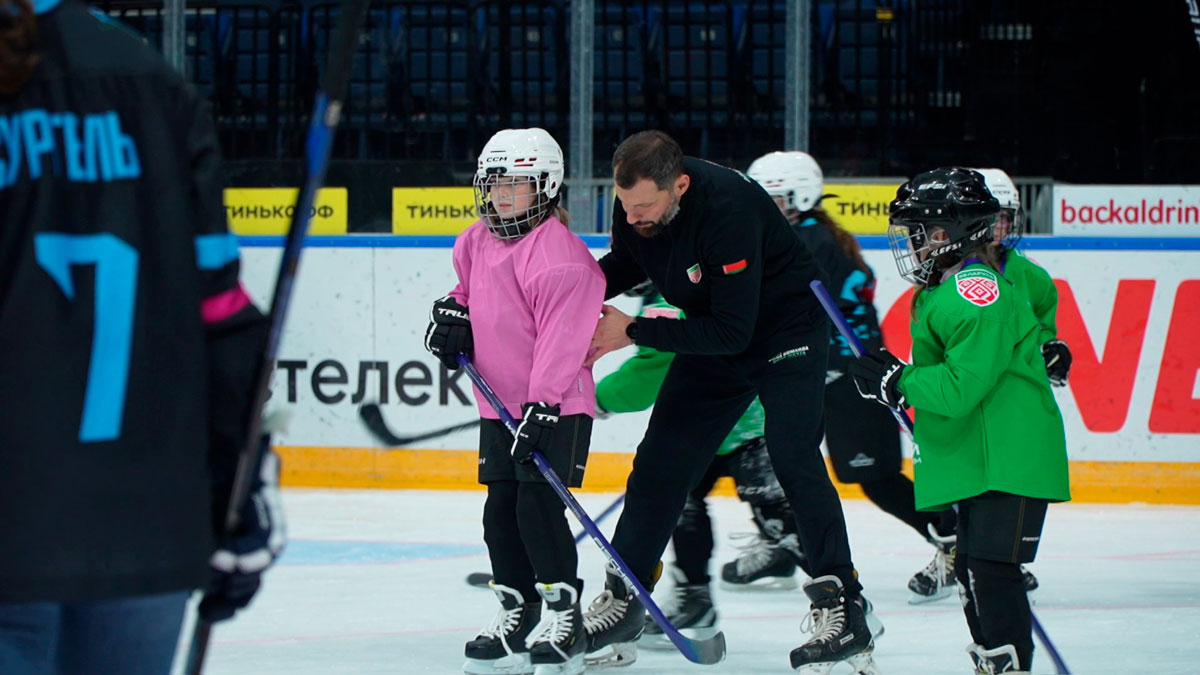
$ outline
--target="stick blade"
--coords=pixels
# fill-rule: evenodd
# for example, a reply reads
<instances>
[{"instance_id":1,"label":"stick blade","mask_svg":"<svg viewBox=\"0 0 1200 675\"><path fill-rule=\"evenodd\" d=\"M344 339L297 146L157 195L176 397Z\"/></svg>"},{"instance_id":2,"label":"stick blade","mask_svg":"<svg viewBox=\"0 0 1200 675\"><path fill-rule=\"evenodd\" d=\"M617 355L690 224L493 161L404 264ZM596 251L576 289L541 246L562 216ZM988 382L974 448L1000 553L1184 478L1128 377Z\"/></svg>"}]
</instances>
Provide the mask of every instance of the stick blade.
<instances>
[{"instance_id":1,"label":"stick blade","mask_svg":"<svg viewBox=\"0 0 1200 675\"><path fill-rule=\"evenodd\" d=\"M681 648L681 652L692 662L703 665L714 665L724 660L726 655L726 641L723 632L718 632L712 637L700 640L693 640L680 635L680 639L686 642L687 649Z\"/></svg>"},{"instance_id":2,"label":"stick blade","mask_svg":"<svg viewBox=\"0 0 1200 675\"><path fill-rule=\"evenodd\" d=\"M489 573L475 572L469 574L466 578L466 582L473 587L485 588L489 588L489 584L492 580L492 575Z\"/></svg>"},{"instance_id":3,"label":"stick blade","mask_svg":"<svg viewBox=\"0 0 1200 675\"><path fill-rule=\"evenodd\" d=\"M395 446L403 445L406 440L395 435L388 429L383 417L382 412L378 404L372 403L366 403L359 407L358 413L370 433L378 440L386 445Z\"/></svg>"}]
</instances>

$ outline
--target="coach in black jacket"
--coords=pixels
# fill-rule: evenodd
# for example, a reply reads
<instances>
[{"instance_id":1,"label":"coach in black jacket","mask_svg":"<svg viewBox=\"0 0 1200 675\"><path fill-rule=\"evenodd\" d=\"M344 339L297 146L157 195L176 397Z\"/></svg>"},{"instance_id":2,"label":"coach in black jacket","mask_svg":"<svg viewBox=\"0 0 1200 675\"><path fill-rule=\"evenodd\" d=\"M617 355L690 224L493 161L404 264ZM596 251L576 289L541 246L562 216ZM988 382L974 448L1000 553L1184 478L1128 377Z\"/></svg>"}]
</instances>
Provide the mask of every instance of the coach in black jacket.
<instances>
[{"instance_id":1,"label":"coach in black jacket","mask_svg":"<svg viewBox=\"0 0 1200 675\"><path fill-rule=\"evenodd\" d=\"M607 305L596 332L592 362L608 352L633 343L676 354L664 381L628 480L626 504L611 541L633 572L648 588L690 489L700 480L721 442L757 394L765 408L767 445L776 474L796 514L802 546L814 577L832 576L839 608L861 592L851 557L842 510L819 450L829 324L808 284L825 276L767 193L742 173L698 159L684 157L675 141L660 131L636 133L621 144L613 158L617 197L614 209L611 251L600 260L610 298L649 278L669 303L683 309L687 319L630 317ZM642 620L639 605L636 618L590 622L612 625L589 634L592 649L633 640ZM858 628L863 615L857 602L849 602L849 627ZM608 587L615 597L624 593L623 582L609 575ZM862 651L869 643L869 636L853 639L850 651Z\"/></svg>"}]
</instances>

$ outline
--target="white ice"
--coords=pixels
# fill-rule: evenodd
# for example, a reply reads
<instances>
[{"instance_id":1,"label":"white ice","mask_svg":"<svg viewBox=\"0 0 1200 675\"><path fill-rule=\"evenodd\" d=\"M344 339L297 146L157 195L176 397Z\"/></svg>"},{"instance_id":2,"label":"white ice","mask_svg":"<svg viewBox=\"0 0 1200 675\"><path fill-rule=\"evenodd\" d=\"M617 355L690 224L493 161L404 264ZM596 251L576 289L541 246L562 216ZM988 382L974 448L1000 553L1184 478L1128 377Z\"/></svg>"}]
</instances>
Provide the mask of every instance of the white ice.
<instances>
[{"instance_id":1,"label":"white ice","mask_svg":"<svg viewBox=\"0 0 1200 675\"><path fill-rule=\"evenodd\" d=\"M290 546L249 610L215 629L207 674L410 673L460 673L463 644L493 616L497 602L491 592L470 587L463 581L469 572L488 571L480 521L484 492L287 490L284 496L289 518ZM1064 504L1051 506L1038 559L1031 567L1041 581L1033 609L1072 673L1200 673L1200 508L1186 507ZM972 670L964 649L970 640L956 595L928 605L909 606L906 582L930 560L933 549L908 528L863 500L844 501L855 564L887 632L876 643L876 662L884 675L968 674ZM734 594L715 589L715 597L728 643L728 658L716 667L694 666L677 653L642 651L637 663L613 674L788 673L788 652L804 640L798 626L808 607L801 590ZM736 555L727 535L750 529L747 507L732 498L710 499L719 544L711 571ZM580 547L585 604L601 589L603 558L587 539ZM598 514L616 495L584 493L578 497L589 513ZM1056 672L1039 642L1033 673ZM617 519L612 516L601 525L609 533Z\"/></svg>"}]
</instances>

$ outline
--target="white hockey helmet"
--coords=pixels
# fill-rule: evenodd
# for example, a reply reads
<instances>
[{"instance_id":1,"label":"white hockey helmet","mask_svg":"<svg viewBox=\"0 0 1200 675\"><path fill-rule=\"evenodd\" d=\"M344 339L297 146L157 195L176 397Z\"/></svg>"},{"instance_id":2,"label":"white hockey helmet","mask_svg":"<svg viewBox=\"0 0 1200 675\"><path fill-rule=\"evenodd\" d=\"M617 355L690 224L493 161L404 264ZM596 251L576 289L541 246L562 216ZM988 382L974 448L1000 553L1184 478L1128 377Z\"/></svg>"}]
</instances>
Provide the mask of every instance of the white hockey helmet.
<instances>
[{"instance_id":1,"label":"white hockey helmet","mask_svg":"<svg viewBox=\"0 0 1200 675\"><path fill-rule=\"evenodd\" d=\"M521 238L547 218L557 204L564 176L563 154L559 145L548 132L540 128L501 130L491 137L479 155L477 169L473 182L477 211L495 237L508 240ZM530 204L495 202L493 196L496 186L527 183L532 185Z\"/></svg>"},{"instance_id":2,"label":"white hockey helmet","mask_svg":"<svg viewBox=\"0 0 1200 675\"><path fill-rule=\"evenodd\" d=\"M1007 217L1007 222L1000 222L996 229L996 242L1005 248L1010 249L1015 248L1023 233L1025 224L1024 212L1021 207L1020 194L1011 177L1003 169L993 168L974 169L984 177L985 184L991 194L996 198Z\"/></svg>"},{"instance_id":3,"label":"white hockey helmet","mask_svg":"<svg viewBox=\"0 0 1200 675\"><path fill-rule=\"evenodd\" d=\"M773 197L781 198L785 209L805 212L816 208L821 198L823 189L823 174L818 164L809 154L799 151L776 151L758 158L749 167L747 174L764 188Z\"/></svg>"}]
</instances>

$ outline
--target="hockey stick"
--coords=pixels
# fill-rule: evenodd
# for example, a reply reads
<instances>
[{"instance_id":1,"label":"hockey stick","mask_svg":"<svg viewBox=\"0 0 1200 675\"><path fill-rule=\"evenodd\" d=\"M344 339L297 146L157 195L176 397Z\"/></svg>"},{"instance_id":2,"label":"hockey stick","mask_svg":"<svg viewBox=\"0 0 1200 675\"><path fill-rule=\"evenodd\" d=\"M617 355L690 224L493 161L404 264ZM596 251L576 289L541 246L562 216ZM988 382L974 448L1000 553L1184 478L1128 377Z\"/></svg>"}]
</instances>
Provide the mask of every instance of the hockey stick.
<instances>
[{"instance_id":1,"label":"hockey stick","mask_svg":"<svg viewBox=\"0 0 1200 675\"><path fill-rule=\"evenodd\" d=\"M471 429L477 427L481 424L481 420L477 419L448 427L411 436L398 436L389 428L383 417L382 411L379 405L374 402L361 405L358 412L360 418L373 436L387 446L398 447L409 445L416 442L435 438Z\"/></svg>"},{"instance_id":2,"label":"hockey stick","mask_svg":"<svg viewBox=\"0 0 1200 675\"><path fill-rule=\"evenodd\" d=\"M238 461L224 523L226 538L239 528L241 510L249 495L252 477L257 474L266 439L262 434L261 414L268 397L272 377L304 241L307 234L315 195L324 180L334 135L345 98L354 56L370 0L343 0L336 38L332 47L323 90L316 94L305 149L305 179L296 201L292 219L285 241L270 307L268 338L255 380L249 427ZM194 627L185 665L185 674L200 675L205 659L213 625L199 616Z\"/></svg>"},{"instance_id":3,"label":"hockey stick","mask_svg":"<svg viewBox=\"0 0 1200 675\"><path fill-rule=\"evenodd\" d=\"M861 341L853 331L833 300L829 293L820 280L814 280L809 284L812 290L839 332L847 342L856 357L861 357L865 352L865 348ZM1032 626L1035 633L1044 645L1059 675L1068 675L1069 671L1062 658L1052 643L1036 616L1031 611ZM912 435L913 431L913 424L906 411L889 408L899 423Z\"/></svg>"},{"instance_id":4,"label":"hockey stick","mask_svg":"<svg viewBox=\"0 0 1200 675\"><path fill-rule=\"evenodd\" d=\"M491 573L475 572L469 574L466 579L467 583L472 586L483 588L487 588L489 583L492 579ZM623 504L625 497L625 493L618 496L619 497L592 520L596 523L599 523L618 509ZM575 543L579 544L583 539L587 537L588 533L586 529L575 536Z\"/></svg>"},{"instance_id":5,"label":"hockey stick","mask_svg":"<svg viewBox=\"0 0 1200 675\"><path fill-rule=\"evenodd\" d=\"M726 650L724 634L720 632L708 639L692 640L683 635L670 623L649 593L621 558L593 521L566 488L542 454L535 450L532 454L532 459L541 474L612 563L617 566L620 572L630 583L634 593L643 604L653 620L662 628L663 632L687 659L693 662L706 665L716 664L724 659ZM517 423L494 392L483 379L469 358L462 354L457 354L457 360L497 413L514 437L519 429Z\"/></svg>"},{"instance_id":6,"label":"hockey stick","mask_svg":"<svg viewBox=\"0 0 1200 675\"><path fill-rule=\"evenodd\" d=\"M812 290L839 332L847 342L856 358L861 358L865 352L865 346L851 328L838 308L829 293L820 280L814 280L809 284ZM906 412L889 407L894 417L901 426L912 436L913 432L913 424Z\"/></svg>"}]
</instances>

